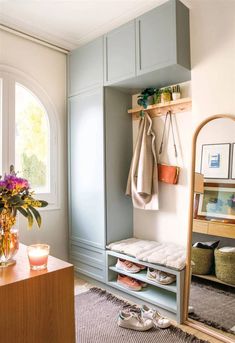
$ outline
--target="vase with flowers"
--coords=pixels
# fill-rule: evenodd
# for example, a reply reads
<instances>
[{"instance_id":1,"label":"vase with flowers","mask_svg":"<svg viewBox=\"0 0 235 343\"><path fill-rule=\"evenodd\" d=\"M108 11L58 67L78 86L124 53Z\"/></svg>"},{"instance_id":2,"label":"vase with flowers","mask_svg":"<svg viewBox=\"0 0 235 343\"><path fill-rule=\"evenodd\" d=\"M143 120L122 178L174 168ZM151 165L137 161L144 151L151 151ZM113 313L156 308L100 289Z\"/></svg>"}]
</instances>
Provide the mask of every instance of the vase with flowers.
<instances>
[{"instance_id":1,"label":"vase with flowers","mask_svg":"<svg viewBox=\"0 0 235 343\"><path fill-rule=\"evenodd\" d=\"M46 201L34 199L34 192L30 188L28 181L26 179L18 177L12 169L10 174L5 175L4 179L0 180L0 267L6 267L15 263L16 262L12 259L18 250L19 244L18 230L13 227L16 223L17 214L19 213L27 218L29 228L32 228L35 219L39 227L41 226L41 218L40 214L36 208L44 207L48 205Z\"/></svg>"}]
</instances>

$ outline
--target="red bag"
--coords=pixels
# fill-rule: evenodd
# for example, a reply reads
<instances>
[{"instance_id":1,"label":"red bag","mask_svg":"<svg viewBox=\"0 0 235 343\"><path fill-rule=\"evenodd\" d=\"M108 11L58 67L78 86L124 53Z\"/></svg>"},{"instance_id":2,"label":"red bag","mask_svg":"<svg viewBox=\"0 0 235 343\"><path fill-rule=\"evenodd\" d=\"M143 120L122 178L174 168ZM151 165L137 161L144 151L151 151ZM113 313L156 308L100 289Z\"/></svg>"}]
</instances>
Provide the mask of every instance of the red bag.
<instances>
[{"instance_id":1,"label":"red bag","mask_svg":"<svg viewBox=\"0 0 235 343\"><path fill-rule=\"evenodd\" d=\"M159 181L164 182L170 184L177 184L179 176L180 168L176 166L172 166L164 164L158 164L158 177Z\"/></svg>"},{"instance_id":2,"label":"red bag","mask_svg":"<svg viewBox=\"0 0 235 343\"><path fill-rule=\"evenodd\" d=\"M178 182L180 170L181 169L177 166L173 166L161 163L159 163L158 166L158 180L165 183L172 184L177 184ZM161 143L159 151L159 156L161 155L163 148L163 143L164 139L165 131L168 115L169 115L170 119L170 125L172 133L174 145L175 155L176 159L178 155L177 153L177 149L176 147L174 133L172 120L171 111L168 111L166 115L163 132Z\"/></svg>"}]
</instances>

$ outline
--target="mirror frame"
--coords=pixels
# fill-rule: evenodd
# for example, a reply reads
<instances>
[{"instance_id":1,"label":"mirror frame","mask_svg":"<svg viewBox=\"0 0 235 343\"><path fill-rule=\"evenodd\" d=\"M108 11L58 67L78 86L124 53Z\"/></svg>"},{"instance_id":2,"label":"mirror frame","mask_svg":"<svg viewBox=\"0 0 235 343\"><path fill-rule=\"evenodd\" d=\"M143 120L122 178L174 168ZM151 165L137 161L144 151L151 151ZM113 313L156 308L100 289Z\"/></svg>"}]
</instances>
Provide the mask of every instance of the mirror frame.
<instances>
[{"instance_id":1,"label":"mirror frame","mask_svg":"<svg viewBox=\"0 0 235 343\"><path fill-rule=\"evenodd\" d=\"M208 123L216 119L222 119L226 118L235 121L235 115L227 114L218 114L208 117L199 124L194 132L192 142L191 164L190 171L190 175L189 190L190 188L189 197L189 206L188 227L187 246L186 265L185 282L185 286L184 309L184 323L206 334L228 343L234 343L233 339L223 335L206 326L201 323L188 318L188 310L190 289L191 277L190 278L191 255L191 250L192 234L193 226L194 192L195 167L196 163L196 144L198 136L202 128Z\"/></svg>"}]
</instances>

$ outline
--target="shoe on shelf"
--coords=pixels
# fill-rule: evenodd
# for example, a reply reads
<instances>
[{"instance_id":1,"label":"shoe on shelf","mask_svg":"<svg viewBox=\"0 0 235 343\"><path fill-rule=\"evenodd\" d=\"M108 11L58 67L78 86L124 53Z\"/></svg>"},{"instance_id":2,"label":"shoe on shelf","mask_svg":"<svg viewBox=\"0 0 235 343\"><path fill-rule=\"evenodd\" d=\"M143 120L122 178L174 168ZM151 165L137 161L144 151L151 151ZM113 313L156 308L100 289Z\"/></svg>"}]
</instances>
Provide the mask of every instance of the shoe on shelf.
<instances>
[{"instance_id":1,"label":"shoe on shelf","mask_svg":"<svg viewBox=\"0 0 235 343\"><path fill-rule=\"evenodd\" d=\"M172 283L175 282L176 278L176 276L159 270L151 269L153 268L148 268L147 274L147 278L160 284L167 285Z\"/></svg>"},{"instance_id":2,"label":"shoe on shelf","mask_svg":"<svg viewBox=\"0 0 235 343\"><path fill-rule=\"evenodd\" d=\"M142 281L139 281L138 279L139 284L143 287L141 288L145 288L149 285L148 284Z\"/></svg>"},{"instance_id":3,"label":"shoe on shelf","mask_svg":"<svg viewBox=\"0 0 235 343\"><path fill-rule=\"evenodd\" d=\"M122 327L123 328L139 331L145 331L150 330L153 326L153 321L149 319L143 319L140 314L139 314L135 312L130 312L120 311L119 313L118 322L118 326Z\"/></svg>"},{"instance_id":4,"label":"shoe on shelf","mask_svg":"<svg viewBox=\"0 0 235 343\"><path fill-rule=\"evenodd\" d=\"M142 288L141 284L136 280L130 277L123 275L118 274L117 283L122 286L130 290L136 291L140 291Z\"/></svg>"},{"instance_id":5,"label":"shoe on shelf","mask_svg":"<svg viewBox=\"0 0 235 343\"><path fill-rule=\"evenodd\" d=\"M148 268L146 266L139 264L135 263L136 266L141 270L145 270Z\"/></svg>"},{"instance_id":6,"label":"shoe on shelf","mask_svg":"<svg viewBox=\"0 0 235 343\"><path fill-rule=\"evenodd\" d=\"M145 305L143 305L141 309L141 315L143 319L148 319L152 320L154 325L157 327L162 329L167 328L171 325L171 323L169 319L161 315L160 313L153 309Z\"/></svg>"},{"instance_id":7,"label":"shoe on shelf","mask_svg":"<svg viewBox=\"0 0 235 343\"><path fill-rule=\"evenodd\" d=\"M126 260L118 259L116 264L116 268L120 270L121 270L131 273L138 273L140 270L140 268L135 265L135 264L130 261Z\"/></svg>"}]
</instances>

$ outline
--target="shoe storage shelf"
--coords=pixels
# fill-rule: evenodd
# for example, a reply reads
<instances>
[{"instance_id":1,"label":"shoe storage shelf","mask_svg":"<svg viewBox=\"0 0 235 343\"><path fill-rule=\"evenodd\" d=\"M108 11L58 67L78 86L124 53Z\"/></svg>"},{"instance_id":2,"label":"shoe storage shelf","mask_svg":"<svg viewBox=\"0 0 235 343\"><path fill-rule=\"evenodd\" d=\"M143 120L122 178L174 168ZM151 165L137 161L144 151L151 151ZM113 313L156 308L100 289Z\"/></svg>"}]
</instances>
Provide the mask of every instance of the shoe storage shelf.
<instances>
[{"instance_id":1,"label":"shoe storage shelf","mask_svg":"<svg viewBox=\"0 0 235 343\"><path fill-rule=\"evenodd\" d=\"M163 266L142 261L124 254L111 251L106 251L107 272L106 279L108 285L124 292L156 307L159 311L164 310L171 314L171 317L181 324L183 320L183 305L184 283L184 270L177 270ZM176 281L169 285L165 285L157 283L147 278L147 270L143 270L137 273L131 273L121 270L116 267L117 259L120 258L126 260L168 273L172 274L176 276ZM117 283L118 274L126 275L135 279L146 283L148 286L140 291L132 291Z\"/></svg>"}]
</instances>

